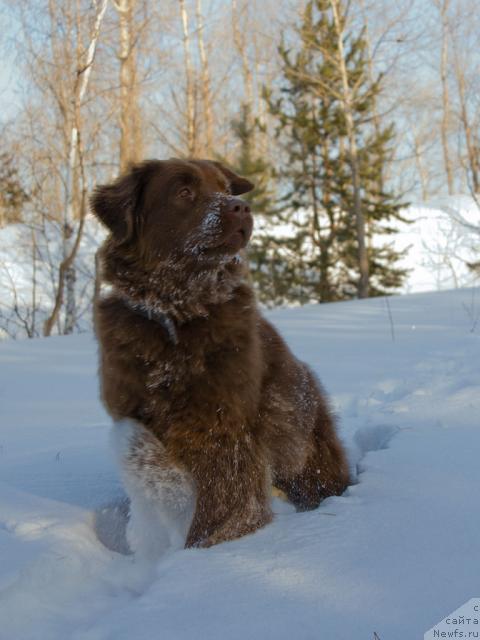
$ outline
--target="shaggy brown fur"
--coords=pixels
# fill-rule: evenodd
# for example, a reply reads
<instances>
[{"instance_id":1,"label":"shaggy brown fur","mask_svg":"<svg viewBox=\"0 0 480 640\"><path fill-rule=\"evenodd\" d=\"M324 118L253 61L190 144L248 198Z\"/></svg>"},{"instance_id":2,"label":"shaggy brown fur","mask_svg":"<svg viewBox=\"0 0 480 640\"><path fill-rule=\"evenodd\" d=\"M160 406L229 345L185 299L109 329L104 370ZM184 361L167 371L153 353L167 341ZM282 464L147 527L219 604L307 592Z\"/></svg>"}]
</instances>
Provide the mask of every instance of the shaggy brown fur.
<instances>
[{"instance_id":1,"label":"shaggy brown fur","mask_svg":"<svg viewBox=\"0 0 480 640\"><path fill-rule=\"evenodd\" d=\"M251 235L252 219L247 203L236 197L254 186L218 163L196 160L145 161L110 185L98 187L92 198L92 209L112 232L102 248L103 278L112 288L96 305L96 329L101 349L102 398L113 419L132 418L146 427L163 444L160 465L168 464L187 473L195 485L196 507L185 546L208 546L252 532L271 520L270 499L272 485L284 491L299 510L316 508L324 497L342 494L348 482L348 467L325 396L311 371L294 357L275 329L261 316L246 275L246 262L241 253Z\"/></svg>"}]
</instances>

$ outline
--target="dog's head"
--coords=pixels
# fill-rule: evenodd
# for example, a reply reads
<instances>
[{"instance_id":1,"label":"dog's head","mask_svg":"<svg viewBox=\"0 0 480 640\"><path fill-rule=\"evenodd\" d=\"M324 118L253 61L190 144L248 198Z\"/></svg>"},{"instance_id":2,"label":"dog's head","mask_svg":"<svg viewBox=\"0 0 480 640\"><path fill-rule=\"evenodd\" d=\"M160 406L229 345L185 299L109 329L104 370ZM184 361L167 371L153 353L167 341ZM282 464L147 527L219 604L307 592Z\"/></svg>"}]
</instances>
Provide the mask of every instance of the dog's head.
<instances>
[{"instance_id":1,"label":"dog's head","mask_svg":"<svg viewBox=\"0 0 480 640\"><path fill-rule=\"evenodd\" d=\"M97 187L91 199L92 210L111 232L111 239L118 247L123 246L140 254L146 266L156 262L189 257L193 260L214 263L224 257L233 255L246 246L252 232L253 220L248 204L237 196L254 189L252 184L217 162L205 160L189 160L172 159L164 161L152 160L132 166L129 171L111 184Z\"/></svg>"}]
</instances>

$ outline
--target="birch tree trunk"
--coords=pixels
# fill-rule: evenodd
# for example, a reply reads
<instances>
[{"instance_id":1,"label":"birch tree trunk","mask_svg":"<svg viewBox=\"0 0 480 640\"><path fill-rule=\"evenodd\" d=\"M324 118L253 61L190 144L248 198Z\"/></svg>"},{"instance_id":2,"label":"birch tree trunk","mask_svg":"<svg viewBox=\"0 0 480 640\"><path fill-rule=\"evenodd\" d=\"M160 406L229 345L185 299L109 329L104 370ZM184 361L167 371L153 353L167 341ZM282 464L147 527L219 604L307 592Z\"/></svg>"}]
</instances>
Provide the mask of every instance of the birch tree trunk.
<instances>
[{"instance_id":1,"label":"birch tree trunk","mask_svg":"<svg viewBox=\"0 0 480 640\"><path fill-rule=\"evenodd\" d=\"M212 110L211 85L209 63L205 48L204 37L204 27L201 0L196 0L196 9L197 37L201 70L202 95L203 109L205 120L205 143L204 150L206 155L210 156L213 150L213 115Z\"/></svg>"},{"instance_id":2,"label":"birch tree trunk","mask_svg":"<svg viewBox=\"0 0 480 640\"><path fill-rule=\"evenodd\" d=\"M412 128L415 164L420 181L422 202L427 202L429 198L428 181L428 174L424 165L424 152L420 138L420 135L414 125Z\"/></svg>"},{"instance_id":3,"label":"birch tree trunk","mask_svg":"<svg viewBox=\"0 0 480 640\"><path fill-rule=\"evenodd\" d=\"M366 243L366 228L365 217L362 209L360 175L360 170L356 137L354 118L353 98L348 75L343 44L344 30L344 22L340 15L339 0L330 0L334 21L337 39L338 58L337 62L342 84L341 106L345 120L348 143L348 158L352 176L353 196L353 214L355 219L358 250L359 281L357 286L359 298L366 298L369 294L369 264Z\"/></svg>"},{"instance_id":4,"label":"birch tree trunk","mask_svg":"<svg viewBox=\"0 0 480 640\"><path fill-rule=\"evenodd\" d=\"M245 36L242 32L239 9L238 10L237 0L232 0L232 28L234 44L241 61L242 72L244 88L244 103L248 106L249 118L248 126L251 125L255 114L254 103L254 86L252 72L252 66L248 58L247 46ZM243 31L245 30L245 25L243 25Z\"/></svg>"},{"instance_id":5,"label":"birch tree trunk","mask_svg":"<svg viewBox=\"0 0 480 640\"><path fill-rule=\"evenodd\" d=\"M468 113L465 76L465 72L457 54L455 57L455 74L457 83L460 108L460 119L464 134L466 147L468 164L467 173L467 182L469 182L474 194L478 193L480 186L480 178L479 153L478 148L475 143L472 124Z\"/></svg>"},{"instance_id":6,"label":"birch tree trunk","mask_svg":"<svg viewBox=\"0 0 480 640\"><path fill-rule=\"evenodd\" d=\"M195 123L195 86L192 61L190 51L190 41L188 21L188 12L185 4L185 0L179 0L179 4L182 23L183 35L184 59L186 87L186 121L187 137L186 144L189 157L195 157L197 147Z\"/></svg>"},{"instance_id":7,"label":"birch tree trunk","mask_svg":"<svg viewBox=\"0 0 480 640\"><path fill-rule=\"evenodd\" d=\"M452 195L454 190L452 165L449 147L449 142L448 138L450 126L450 103L448 83L448 56L449 34L448 16L449 0L435 0L435 4L440 12L441 22L441 48L440 71L442 91L442 109L441 132L442 149L449 196Z\"/></svg>"},{"instance_id":8,"label":"birch tree trunk","mask_svg":"<svg viewBox=\"0 0 480 640\"><path fill-rule=\"evenodd\" d=\"M86 187L83 174L83 161L81 154L80 134L81 128L81 107L88 85L94 60L100 32L101 24L107 8L108 0L103 0L98 7L89 44L84 59L78 61L73 93L71 98L72 116L68 159L66 167L65 188L65 202L63 226L63 258L58 270L58 279L54 306L50 315L45 321L43 330L44 336L49 336L57 320L64 301L65 291L67 297L64 333L71 333L75 325L76 317L75 290L75 259L82 237L86 212L85 199ZM75 196L75 173L79 170L82 177L82 198L79 209L79 219L75 230L74 200ZM80 168L77 164L80 159Z\"/></svg>"},{"instance_id":9,"label":"birch tree trunk","mask_svg":"<svg viewBox=\"0 0 480 640\"><path fill-rule=\"evenodd\" d=\"M118 13L119 19L119 33L120 43L118 55L120 66L120 152L119 160L120 171L124 171L131 162L135 162L141 159L142 153L141 117L140 117L136 60L134 14L136 0L113 0L114 6Z\"/></svg>"}]
</instances>

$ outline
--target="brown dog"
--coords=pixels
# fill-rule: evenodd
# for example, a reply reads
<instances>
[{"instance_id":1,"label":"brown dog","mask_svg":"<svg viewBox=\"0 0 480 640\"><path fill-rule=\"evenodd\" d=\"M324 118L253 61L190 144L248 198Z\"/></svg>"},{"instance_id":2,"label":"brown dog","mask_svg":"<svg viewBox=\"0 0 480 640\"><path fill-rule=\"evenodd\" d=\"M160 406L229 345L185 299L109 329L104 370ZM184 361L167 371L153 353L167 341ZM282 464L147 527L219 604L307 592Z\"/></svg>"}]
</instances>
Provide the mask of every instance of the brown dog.
<instances>
[{"instance_id":1,"label":"brown dog","mask_svg":"<svg viewBox=\"0 0 480 640\"><path fill-rule=\"evenodd\" d=\"M346 456L337 438L325 396L311 371L294 357L274 328L261 316L247 278L246 258L240 253L252 233L252 218L249 207L238 195L250 191L254 186L215 161L175 160L149 161L135 166L112 184L97 188L91 200L93 211L111 232L102 249L102 276L111 289L96 305L96 328L101 350L102 399L114 420L129 418L135 421L122 454L131 494L144 491L150 500L172 501L175 487L187 499L189 485L193 493L194 506L185 546L207 546L251 533L271 520L270 498L272 485L284 491L299 510L313 509L326 497L343 493L349 478Z\"/></svg>"}]
</instances>

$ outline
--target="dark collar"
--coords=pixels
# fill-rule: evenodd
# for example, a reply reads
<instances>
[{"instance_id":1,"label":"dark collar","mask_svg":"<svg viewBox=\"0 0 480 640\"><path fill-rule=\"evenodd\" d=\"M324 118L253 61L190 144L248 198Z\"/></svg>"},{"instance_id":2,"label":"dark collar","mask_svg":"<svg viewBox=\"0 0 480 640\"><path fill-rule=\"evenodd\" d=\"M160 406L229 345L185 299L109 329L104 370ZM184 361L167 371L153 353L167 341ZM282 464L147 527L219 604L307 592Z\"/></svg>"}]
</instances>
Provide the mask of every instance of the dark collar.
<instances>
[{"instance_id":1,"label":"dark collar","mask_svg":"<svg viewBox=\"0 0 480 640\"><path fill-rule=\"evenodd\" d=\"M123 295L119 298L128 309L144 318L161 326L166 332L170 341L174 345L178 345L178 340L177 331L174 323L171 317L166 313L159 310L153 309L146 304L138 303L127 296Z\"/></svg>"}]
</instances>

